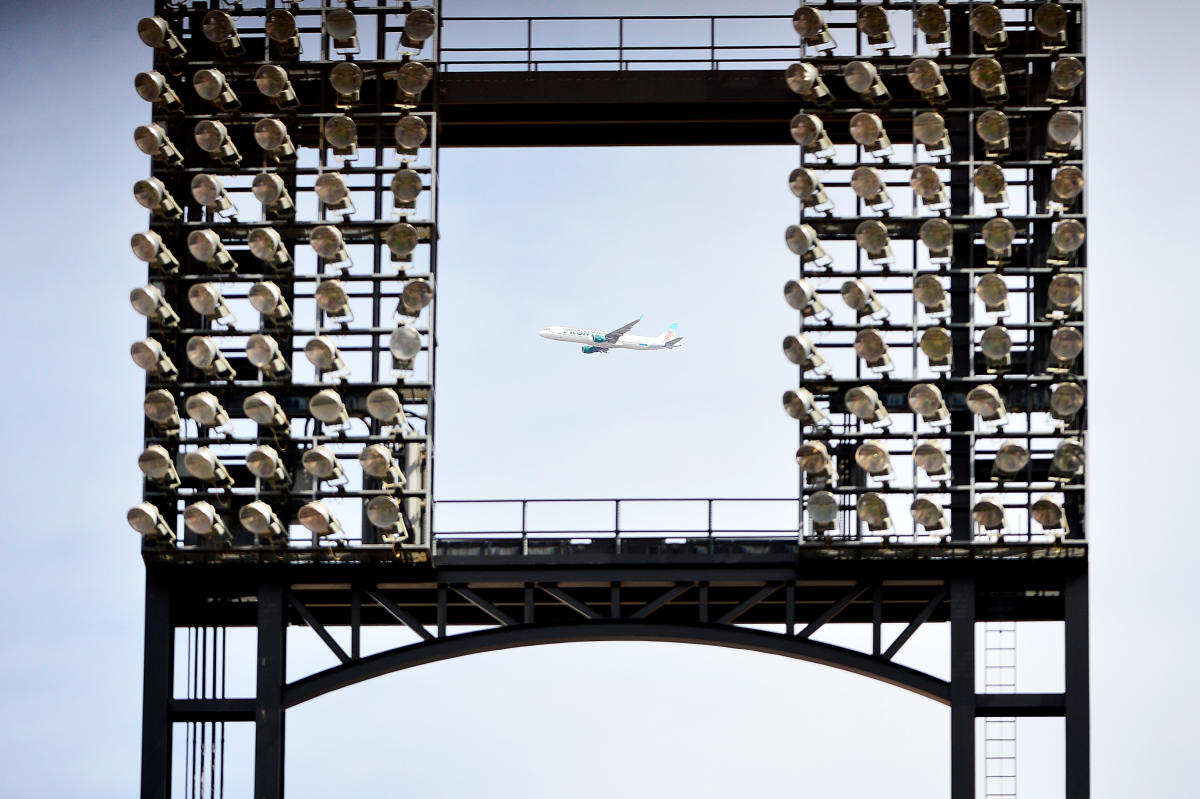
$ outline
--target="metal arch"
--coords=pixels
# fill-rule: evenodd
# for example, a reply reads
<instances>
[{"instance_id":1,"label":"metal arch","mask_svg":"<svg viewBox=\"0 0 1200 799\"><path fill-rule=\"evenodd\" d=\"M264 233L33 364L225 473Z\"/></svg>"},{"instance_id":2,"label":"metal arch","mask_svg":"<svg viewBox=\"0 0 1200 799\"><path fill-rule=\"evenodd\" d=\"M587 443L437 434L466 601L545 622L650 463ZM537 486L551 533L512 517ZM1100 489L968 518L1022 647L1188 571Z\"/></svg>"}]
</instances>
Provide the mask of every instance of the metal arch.
<instances>
[{"instance_id":1,"label":"metal arch","mask_svg":"<svg viewBox=\"0 0 1200 799\"><path fill-rule=\"evenodd\" d=\"M567 624L535 624L496 628L406 645L322 671L297 681L284 688L283 707L292 707L332 691L400 670L472 654L545 644L604 641L650 641L710 645L775 654L833 667L882 681L948 705L950 701L950 684L919 671L852 650L815 641L756 630L710 624L683 625L632 621L593 620Z\"/></svg>"}]
</instances>

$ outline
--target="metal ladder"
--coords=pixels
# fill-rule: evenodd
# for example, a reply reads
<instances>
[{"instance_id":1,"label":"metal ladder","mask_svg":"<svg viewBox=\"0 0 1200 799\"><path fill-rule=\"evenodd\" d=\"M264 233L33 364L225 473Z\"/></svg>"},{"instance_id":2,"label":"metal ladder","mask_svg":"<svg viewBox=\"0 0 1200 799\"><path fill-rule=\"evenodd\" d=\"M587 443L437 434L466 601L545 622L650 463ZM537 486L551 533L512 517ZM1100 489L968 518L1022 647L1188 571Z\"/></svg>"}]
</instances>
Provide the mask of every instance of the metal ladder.
<instances>
[{"instance_id":1,"label":"metal ladder","mask_svg":"<svg viewBox=\"0 0 1200 799\"><path fill-rule=\"evenodd\" d=\"M1017 795L1017 734L1015 718L990 718L985 719L985 796L989 799L1014 799ZM1011 621L988 622L985 626L985 692L990 693L1014 693L1016 689L1016 623Z\"/></svg>"}]
</instances>

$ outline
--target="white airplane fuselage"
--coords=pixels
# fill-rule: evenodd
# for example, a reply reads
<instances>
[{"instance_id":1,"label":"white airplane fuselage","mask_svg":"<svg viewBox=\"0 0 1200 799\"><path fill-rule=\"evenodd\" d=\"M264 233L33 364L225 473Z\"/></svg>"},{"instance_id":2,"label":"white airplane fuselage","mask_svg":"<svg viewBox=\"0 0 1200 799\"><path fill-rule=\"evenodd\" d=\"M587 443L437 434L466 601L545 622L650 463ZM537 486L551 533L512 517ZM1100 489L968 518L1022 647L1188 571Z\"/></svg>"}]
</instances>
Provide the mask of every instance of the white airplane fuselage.
<instances>
[{"instance_id":1,"label":"white airplane fuselage","mask_svg":"<svg viewBox=\"0 0 1200 799\"><path fill-rule=\"evenodd\" d=\"M648 350L669 349L676 345L667 344L662 339L628 334L621 335L616 341L606 342L606 331L562 326L550 326L539 331L540 336L547 339L595 347L599 349L621 349Z\"/></svg>"}]
</instances>

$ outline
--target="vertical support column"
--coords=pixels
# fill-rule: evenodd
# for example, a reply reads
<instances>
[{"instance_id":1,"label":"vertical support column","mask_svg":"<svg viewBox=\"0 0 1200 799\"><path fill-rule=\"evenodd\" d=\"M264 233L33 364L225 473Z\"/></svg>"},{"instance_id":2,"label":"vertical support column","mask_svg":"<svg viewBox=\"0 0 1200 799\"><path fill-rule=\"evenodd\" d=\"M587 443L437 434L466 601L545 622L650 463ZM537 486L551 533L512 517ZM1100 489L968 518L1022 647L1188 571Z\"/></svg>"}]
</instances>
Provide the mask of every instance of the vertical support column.
<instances>
[{"instance_id":1,"label":"vertical support column","mask_svg":"<svg viewBox=\"0 0 1200 799\"><path fill-rule=\"evenodd\" d=\"M976 778L975 715L975 640L974 631L976 615L974 578L967 576L956 576L950 579L951 695L951 799L974 799Z\"/></svg>"},{"instance_id":2,"label":"vertical support column","mask_svg":"<svg viewBox=\"0 0 1200 799\"><path fill-rule=\"evenodd\" d=\"M262 583L258 591L257 639L257 676L255 729L254 799L282 799L284 782L284 725L283 688L285 683L286 643L286 626L284 586L276 583Z\"/></svg>"},{"instance_id":3,"label":"vertical support column","mask_svg":"<svg viewBox=\"0 0 1200 799\"><path fill-rule=\"evenodd\" d=\"M148 568L146 579L142 735L140 799L169 799L171 794L172 747L172 726L169 714L169 705L173 691L173 656L174 640L170 609L170 589L157 578L154 570Z\"/></svg>"},{"instance_id":4,"label":"vertical support column","mask_svg":"<svg viewBox=\"0 0 1200 799\"><path fill-rule=\"evenodd\" d=\"M1088 575L1085 567L1080 573L1068 578L1065 589L1064 638L1065 682L1065 761L1066 799L1087 799L1090 795L1090 741Z\"/></svg>"}]
</instances>

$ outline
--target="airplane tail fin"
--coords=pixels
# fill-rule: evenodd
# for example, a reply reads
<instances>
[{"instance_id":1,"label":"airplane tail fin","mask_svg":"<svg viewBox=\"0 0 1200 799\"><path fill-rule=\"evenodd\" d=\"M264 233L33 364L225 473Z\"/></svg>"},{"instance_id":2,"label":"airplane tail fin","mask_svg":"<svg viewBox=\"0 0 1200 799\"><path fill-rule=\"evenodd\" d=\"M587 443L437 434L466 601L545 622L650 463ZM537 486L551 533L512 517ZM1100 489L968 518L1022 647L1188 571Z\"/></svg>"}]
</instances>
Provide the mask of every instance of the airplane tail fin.
<instances>
[{"instance_id":1,"label":"airplane tail fin","mask_svg":"<svg viewBox=\"0 0 1200 799\"><path fill-rule=\"evenodd\" d=\"M656 342L660 345L669 348L673 348L679 345L683 341L682 337L678 336L678 323L673 323L657 337Z\"/></svg>"}]
</instances>

